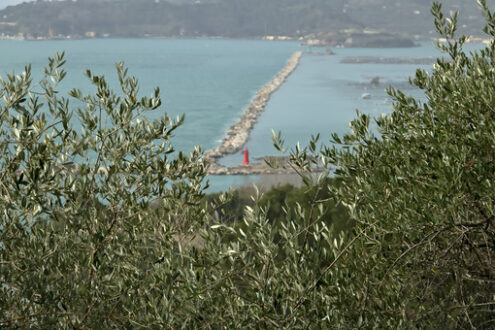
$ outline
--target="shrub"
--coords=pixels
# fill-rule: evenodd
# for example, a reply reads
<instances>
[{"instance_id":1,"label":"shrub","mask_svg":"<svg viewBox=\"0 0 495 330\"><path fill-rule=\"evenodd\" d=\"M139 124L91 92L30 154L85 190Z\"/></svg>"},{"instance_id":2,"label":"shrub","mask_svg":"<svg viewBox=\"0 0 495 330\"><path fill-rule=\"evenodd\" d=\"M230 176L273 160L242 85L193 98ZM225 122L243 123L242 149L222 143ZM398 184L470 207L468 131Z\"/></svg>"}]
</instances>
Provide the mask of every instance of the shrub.
<instances>
[{"instance_id":1,"label":"shrub","mask_svg":"<svg viewBox=\"0 0 495 330\"><path fill-rule=\"evenodd\" d=\"M247 206L241 223L223 223L210 217L210 205L201 204L205 166L197 149L188 158L180 153L173 159L168 139L181 122L158 121L151 123L136 116L159 105L158 93L151 99L137 97L136 79L128 78L122 66L118 66L122 97L109 90L103 77L88 75L98 89L94 96L83 96L76 89L70 94L86 105L76 112L84 130L79 134L70 127L69 101L58 96L54 86L64 77L62 56L51 60L39 92L31 83L29 67L21 78L9 76L2 84L0 159L0 211L0 327L79 328L141 327L160 328L467 328L489 328L495 326L494 199L494 100L495 16L481 0L492 42L486 48L469 56L461 50L467 38L455 39L457 15L444 19L439 3L432 10L438 30L448 43L439 45L447 57L438 60L431 73L418 70L411 83L424 90L427 100L423 103L391 88L389 92L394 101L393 113L376 119L377 133L369 129L371 118L361 114L351 123L352 133L333 137L334 144L317 149L316 138L304 149L297 147L290 153L291 165L304 179L303 197L276 210L257 196L252 206ZM329 207L346 206L353 230L335 231ZM327 169L317 177L310 172L315 165ZM43 98L50 115L41 113ZM276 148L283 149L280 137L275 137Z\"/></svg>"}]
</instances>

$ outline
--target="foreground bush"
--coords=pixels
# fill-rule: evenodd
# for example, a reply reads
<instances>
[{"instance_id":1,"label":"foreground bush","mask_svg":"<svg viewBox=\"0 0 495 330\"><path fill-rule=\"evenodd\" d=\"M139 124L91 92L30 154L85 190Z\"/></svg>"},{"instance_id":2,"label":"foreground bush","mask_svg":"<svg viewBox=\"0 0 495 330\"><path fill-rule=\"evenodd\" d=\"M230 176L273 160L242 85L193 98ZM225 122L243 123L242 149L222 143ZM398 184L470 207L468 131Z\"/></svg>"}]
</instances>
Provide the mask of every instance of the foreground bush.
<instances>
[{"instance_id":1,"label":"foreground bush","mask_svg":"<svg viewBox=\"0 0 495 330\"><path fill-rule=\"evenodd\" d=\"M334 136L335 145L317 149L315 140L307 148L291 151L291 165L302 176L306 185L304 200L275 209L258 195L252 207L247 207L241 223L223 223L210 216L223 205L202 205L205 167L198 149L188 157L181 154L171 160L170 137L179 123L163 120L151 123L142 119L142 112L159 107L158 93L151 99L139 99L136 93L136 82L119 66L122 96L109 90L104 79L87 73L97 88L94 96L83 96L76 90L70 94L86 105L76 113L84 128L79 134L70 127L70 103L53 91L63 75L61 57L52 60L39 90L31 84L29 70L21 77L9 77L2 85L0 160L0 266L0 326L16 328L109 328L113 327L188 328L416 328L489 328L495 326L495 296L494 161L494 43L469 57L461 50L465 39L454 40L456 17L444 19L439 5L432 7L438 30L450 42L441 46L448 58L438 60L431 73L418 71L412 83L425 91L428 100L423 103L393 89L389 91L395 103L393 112L376 120L379 136L369 130L370 118L362 114L351 124L352 132L342 137ZM336 202L348 208L352 231L335 230L331 219ZM488 22L487 33L495 37L495 19L482 0ZM314 163L327 169L317 177L310 173ZM336 176L339 184L329 184L329 176ZM41 114L42 101L51 115ZM276 147L283 149L280 139L276 138ZM222 196L219 203L230 202Z\"/></svg>"},{"instance_id":2,"label":"foreground bush","mask_svg":"<svg viewBox=\"0 0 495 330\"><path fill-rule=\"evenodd\" d=\"M346 240L346 252L322 278L328 290L334 285L339 294L328 292L327 299L340 299L338 304L321 301L322 306L332 306L335 322L349 328L361 324L368 327L485 328L495 327L495 263L492 256L495 251L494 135L495 127L493 103L495 62L495 18L484 1L480 1L488 22L485 32L493 39L487 48L469 55L461 50L467 38L455 39L457 15L444 19L440 4L435 4L432 10L437 28L448 43L438 45L446 57L437 61L431 73L418 70L411 82L425 92L426 102L415 100L394 89L388 91L394 102L394 112L375 120L379 136L369 129L370 117L361 114L351 123L352 133L342 137L334 136L336 145L319 150L295 151L292 156L294 163L308 168L308 159L320 158L321 162L335 168L335 175L345 179L341 188L329 187L336 199L347 206L356 225L354 234ZM314 290L321 295L324 290Z\"/></svg>"},{"instance_id":3,"label":"foreground bush","mask_svg":"<svg viewBox=\"0 0 495 330\"><path fill-rule=\"evenodd\" d=\"M58 95L57 86L65 77L63 56L57 55L45 70L45 78L38 84L32 84L30 67L20 76L10 76L1 81L0 128L0 327L92 327L122 325L152 324L160 321L154 315L160 310L153 302L170 289L179 265L168 268L156 266L156 261L177 254L177 237L185 237L199 225L205 211L199 207L206 165L199 159L200 151L196 150L188 157L180 153L173 159L170 137L183 120L173 121L166 117L152 123L145 119L145 113L156 109L161 105L158 89L150 99L137 96L137 83L121 65L117 66L121 90L120 95L109 89L105 79L86 72L96 90L94 95L85 96L78 90L70 91L73 101ZM82 129L73 130L72 120L80 121ZM158 210L166 212L158 221ZM80 107L74 112L74 102Z\"/></svg>"}]
</instances>

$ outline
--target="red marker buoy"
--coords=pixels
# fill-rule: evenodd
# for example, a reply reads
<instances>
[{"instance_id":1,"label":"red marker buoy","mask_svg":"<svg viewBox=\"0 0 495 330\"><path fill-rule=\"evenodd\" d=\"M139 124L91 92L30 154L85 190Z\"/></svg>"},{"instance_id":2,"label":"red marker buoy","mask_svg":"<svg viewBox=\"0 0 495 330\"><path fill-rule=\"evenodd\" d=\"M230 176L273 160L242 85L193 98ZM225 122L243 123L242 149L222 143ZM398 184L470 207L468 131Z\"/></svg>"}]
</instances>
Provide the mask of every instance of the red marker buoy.
<instances>
[{"instance_id":1,"label":"red marker buoy","mask_svg":"<svg viewBox=\"0 0 495 330\"><path fill-rule=\"evenodd\" d=\"M249 165L249 152L247 148L245 148L244 151L244 157L243 164L244 166Z\"/></svg>"}]
</instances>

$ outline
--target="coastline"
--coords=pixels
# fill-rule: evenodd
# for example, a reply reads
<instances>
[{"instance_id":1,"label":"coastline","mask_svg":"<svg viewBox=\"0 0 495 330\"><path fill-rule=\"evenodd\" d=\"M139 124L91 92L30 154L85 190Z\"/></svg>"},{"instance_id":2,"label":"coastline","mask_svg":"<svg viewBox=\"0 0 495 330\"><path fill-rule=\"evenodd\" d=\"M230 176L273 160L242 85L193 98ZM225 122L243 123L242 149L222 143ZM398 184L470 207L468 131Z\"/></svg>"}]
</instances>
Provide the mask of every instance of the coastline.
<instances>
[{"instance_id":1,"label":"coastline","mask_svg":"<svg viewBox=\"0 0 495 330\"><path fill-rule=\"evenodd\" d=\"M210 165L208 172L210 174L234 174L229 171L230 168L218 164L217 160L226 155L235 153L241 150L248 140L250 133L266 106L273 93L279 89L286 80L295 70L299 65L303 52L297 50L289 59L286 66L267 84L255 94L256 95L239 120L227 130L226 135L221 142L219 146L206 152L204 158L209 161ZM260 166L260 163L243 167L242 174L260 174L274 171L267 166Z\"/></svg>"}]
</instances>

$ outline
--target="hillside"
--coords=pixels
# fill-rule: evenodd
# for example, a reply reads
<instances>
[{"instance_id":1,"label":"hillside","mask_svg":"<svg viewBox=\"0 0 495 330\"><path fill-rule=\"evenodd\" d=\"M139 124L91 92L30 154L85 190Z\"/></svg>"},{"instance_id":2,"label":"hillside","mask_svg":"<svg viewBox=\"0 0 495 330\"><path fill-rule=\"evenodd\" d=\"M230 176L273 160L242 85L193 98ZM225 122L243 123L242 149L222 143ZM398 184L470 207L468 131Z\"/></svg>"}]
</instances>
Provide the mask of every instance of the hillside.
<instances>
[{"instance_id":1,"label":"hillside","mask_svg":"<svg viewBox=\"0 0 495 330\"><path fill-rule=\"evenodd\" d=\"M37 1L8 7L0 11L0 35L9 36L21 36L29 38L64 37L206 37L255 38L270 35L279 35L298 37L320 32L337 31L351 28L362 29L366 28L410 36L428 36L434 28L429 13L431 0L400 0L393 2L386 0L309 0L305 1L295 0L156 0L65 0L63 1ZM473 33L480 30L482 19L475 1L445 0L445 10L458 9L463 13L459 24L464 32ZM491 0L490 5L494 4L495 0Z\"/></svg>"}]
</instances>

